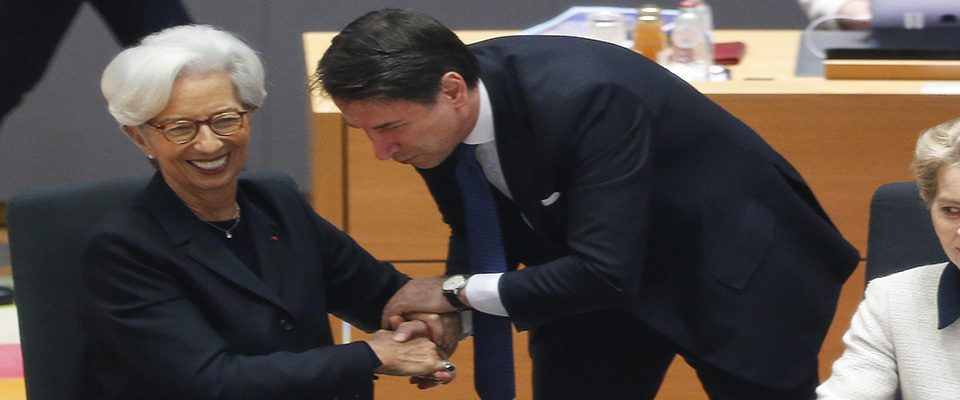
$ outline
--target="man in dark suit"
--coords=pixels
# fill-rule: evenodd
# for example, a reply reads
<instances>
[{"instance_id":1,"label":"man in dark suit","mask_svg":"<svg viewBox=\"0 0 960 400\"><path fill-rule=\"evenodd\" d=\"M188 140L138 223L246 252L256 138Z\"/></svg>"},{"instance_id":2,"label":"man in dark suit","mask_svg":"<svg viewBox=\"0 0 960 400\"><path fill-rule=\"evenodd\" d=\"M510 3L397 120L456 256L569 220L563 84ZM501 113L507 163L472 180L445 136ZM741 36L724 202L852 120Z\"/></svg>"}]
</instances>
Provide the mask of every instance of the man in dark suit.
<instances>
[{"instance_id":1,"label":"man in dark suit","mask_svg":"<svg viewBox=\"0 0 960 400\"><path fill-rule=\"evenodd\" d=\"M653 398L673 357L679 353L696 369L706 391L715 399L802 399L812 397L817 381L817 354L833 315L841 285L858 263L858 253L838 232L796 170L747 126L654 62L621 47L580 38L523 36L497 38L465 47L451 31L429 16L398 10L383 10L368 14L351 23L337 36L319 64L316 80L342 111L345 122L366 132L378 158L414 165L425 180L451 230L448 276L414 280L394 295L383 317L415 311L449 312L457 308L474 308L474 316L507 316L517 329L530 331L534 394L538 398ZM463 151L475 152L494 194L508 273L484 273L468 249L479 235L469 236L472 199L457 177Z\"/></svg>"}]
</instances>

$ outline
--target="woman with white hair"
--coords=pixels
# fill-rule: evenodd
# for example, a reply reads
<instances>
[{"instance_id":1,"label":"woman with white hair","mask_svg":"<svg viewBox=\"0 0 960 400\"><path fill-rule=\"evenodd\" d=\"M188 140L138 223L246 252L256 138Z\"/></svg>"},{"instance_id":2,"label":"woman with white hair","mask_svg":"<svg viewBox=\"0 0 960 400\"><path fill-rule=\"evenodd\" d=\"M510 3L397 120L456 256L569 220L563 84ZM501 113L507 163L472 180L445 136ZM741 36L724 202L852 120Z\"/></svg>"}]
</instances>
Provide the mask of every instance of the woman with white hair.
<instances>
[{"instance_id":1,"label":"woman with white hair","mask_svg":"<svg viewBox=\"0 0 960 400\"><path fill-rule=\"evenodd\" d=\"M86 396L94 399L285 399L371 398L375 374L425 376L447 382L453 378L452 364L438 356L438 348L426 335L442 343L443 326L458 327L459 317L423 318L429 321L394 322L398 331L377 331L369 341L340 345L333 344L328 313L333 313L370 332L378 329L383 305L409 278L388 264L377 261L343 233L315 214L291 182L241 177L249 148L253 115L265 99L263 66L254 51L234 35L208 26L189 25L166 29L121 52L105 69L101 85L112 115L158 170L140 197L98 224L90 238L82 260L84 290L82 318L88 330Z\"/></svg>"},{"instance_id":2,"label":"woman with white hair","mask_svg":"<svg viewBox=\"0 0 960 400\"><path fill-rule=\"evenodd\" d=\"M869 281L863 300L855 314L843 339L846 348L842 356L833 364L832 376L817 389L818 399L894 399L899 388L903 400L960 400L960 315L960 185L960 118L940 125L925 132L918 140L913 166L921 196L928 206L935 231L950 262L917 267Z\"/></svg>"}]
</instances>

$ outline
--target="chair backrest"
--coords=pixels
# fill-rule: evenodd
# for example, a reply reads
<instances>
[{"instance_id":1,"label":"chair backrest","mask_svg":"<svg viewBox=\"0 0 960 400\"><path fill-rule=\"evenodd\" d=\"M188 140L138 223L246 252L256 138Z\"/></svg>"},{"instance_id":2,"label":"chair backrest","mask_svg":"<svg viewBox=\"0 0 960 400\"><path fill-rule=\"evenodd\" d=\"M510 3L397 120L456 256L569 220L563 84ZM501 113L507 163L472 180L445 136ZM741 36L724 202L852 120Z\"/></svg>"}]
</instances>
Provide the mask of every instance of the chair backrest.
<instances>
[{"instance_id":1,"label":"chair backrest","mask_svg":"<svg viewBox=\"0 0 960 400\"><path fill-rule=\"evenodd\" d=\"M30 189L18 193L9 200L7 208L10 250L23 355L26 390L29 400L69 400L78 398L82 371L82 350L85 337L78 318L79 304L79 264L84 237L95 224L121 205L127 203L146 186L149 176L73 183L49 187Z\"/></svg>"},{"instance_id":2,"label":"chair backrest","mask_svg":"<svg viewBox=\"0 0 960 400\"><path fill-rule=\"evenodd\" d=\"M941 247L933 227L929 211L919 194L915 181L884 184L876 190L871 202L869 224L866 269L866 281L898 272L918 266L947 261L947 257ZM900 400L902 396L898 387L895 399Z\"/></svg>"},{"instance_id":3,"label":"chair backrest","mask_svg":"<svg viewBox=\"0 0 960 400\"><path fill-rule=\"evenodd\" d=\"M866 267L866 280L887 275L917 266L947 261L947 257L943 251L933 228L929 212L920 196L915 182L899 182L886 184L877 189L871 202Z\"/></svg>"}]
</instances>

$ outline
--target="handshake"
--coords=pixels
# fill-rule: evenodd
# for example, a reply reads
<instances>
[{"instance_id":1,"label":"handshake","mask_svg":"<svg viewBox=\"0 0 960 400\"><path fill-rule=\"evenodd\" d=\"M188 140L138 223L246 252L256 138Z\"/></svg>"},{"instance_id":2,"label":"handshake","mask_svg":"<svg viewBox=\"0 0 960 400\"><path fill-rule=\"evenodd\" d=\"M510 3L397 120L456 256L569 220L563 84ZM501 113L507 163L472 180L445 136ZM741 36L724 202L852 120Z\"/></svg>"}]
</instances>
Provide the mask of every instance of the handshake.
<instances>
[{"instance_id":1,"label":"handshake","mask_svg":"<svg viewBox=\"0 0 960 400\"><path fill-rule=\"evenodd\" d=\"M461 314L444 298L441 286L447 276L411 280L393 296L383 310L382 329L376 332L367 343L383 364L373 372L379 374L401 376L410 376L410 382L422 389L450 383L456 376L454 364L446 360L454 353L459 342L466 337L461 319Z\"/></svg>"}]
</instances>

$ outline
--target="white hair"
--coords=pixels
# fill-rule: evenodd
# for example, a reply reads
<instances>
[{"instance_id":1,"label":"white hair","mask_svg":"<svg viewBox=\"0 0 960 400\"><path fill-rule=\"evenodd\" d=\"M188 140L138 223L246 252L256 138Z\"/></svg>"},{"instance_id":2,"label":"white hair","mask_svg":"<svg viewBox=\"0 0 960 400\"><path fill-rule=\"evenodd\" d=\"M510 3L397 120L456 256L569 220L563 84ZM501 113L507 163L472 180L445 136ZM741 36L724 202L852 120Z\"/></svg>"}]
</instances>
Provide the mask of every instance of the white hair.
<instances>
[{"instance_id":1,"label":"white hair","mask_svg":"<svg viewBox=\"0 0 960 400\"><path fill-rule=\"evenodd\" d=\"M107 101L109 112L121 126L138 126L161 113L168 103L175 80L182 75L199 75L223 70L229 74L237 90L238 100L248 107L260 107L265 97L263 66L255 51L235 35L206 25L184 25L169 28L145 37L138 44L124 50L115 57L105 69L101 81L101 90Z\"/></svg>"}]
</instances>

